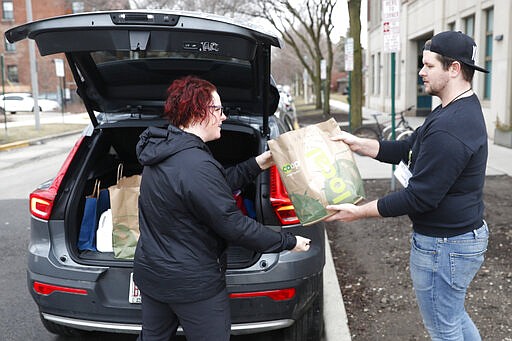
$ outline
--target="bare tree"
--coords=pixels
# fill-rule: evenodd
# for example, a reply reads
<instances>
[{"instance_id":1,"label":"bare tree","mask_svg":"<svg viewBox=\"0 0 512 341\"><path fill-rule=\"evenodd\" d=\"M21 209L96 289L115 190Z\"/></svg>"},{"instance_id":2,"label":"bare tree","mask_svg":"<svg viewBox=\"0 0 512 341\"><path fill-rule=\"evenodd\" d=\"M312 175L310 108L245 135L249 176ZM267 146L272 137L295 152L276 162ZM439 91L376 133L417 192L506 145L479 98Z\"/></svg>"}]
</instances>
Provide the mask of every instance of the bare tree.
<instances>
[{"instance_id":1,"label":"bare tree","mask_svg":"<svg viewBox=\"0 0 512 341\"><path fill-rule=\"evenodd\" d=\"M220 0L216 1L206 0L178 0L171 3L167 0L131 0L136 8L150 8L196 10L234 17L263 19L266 23L270 23L273 28L280 34L286 45L294 51L295 58L307 73L312 82L315 95L315 106L318 110L322 107L324 116L330 116L329 100L330 96L331 73L333 62L333 43L330 37L334 27L332 17L337 0L304 0L299 2L292 0ZM321 79L321 60L325 60L325 80Z\"/></svg>"},{"instance_id":2,"label":"bare tree","mask_svg":"<svg viewBox=\"0 0 512 341\"><path fill-rule=\"evenodd\" d=\"M236 15L238 8L247 4L251 0L222 0L218 1L204 0L178 0L174 1L162 0L131 0L135 8L160 9L178 10L199 11L233 17Z\"/></svg>"},{"instance_id":3,"label":"bare tree","mask_svg":"<svg viewBox=\"0 0 512 341\"><path fill-rule=\"evenodd\" d=\"M333 58L333 44L330 38L333 27L332 16L336 0L306 0L300 3L292 0L260 0L253 4L246 13L258 17L266 19L281 35L285 43L293 49L297 58L305 69L312 81L315 95L315 108L323 108L324 116L329 116L329 99L330 95L329 88ZM321 80L321 62L324 58L326 62L325 81Z\"/></svg>"},{"instance_id":4,"label":"bare tree","mask_svg":"<svg viewBox=\"0 0 512 341\"><path fill-rule=\"evenodd\" d=\"M362 50L360 41L361 27L360 17L361 7L361 0L347 0L350 24L350 35L354 41L354 67L351 75L350 96L351 115L350 122L352 129L356 129L362 125L362 111L363 91L362 68Z\"/></svg>"}]
</instances>

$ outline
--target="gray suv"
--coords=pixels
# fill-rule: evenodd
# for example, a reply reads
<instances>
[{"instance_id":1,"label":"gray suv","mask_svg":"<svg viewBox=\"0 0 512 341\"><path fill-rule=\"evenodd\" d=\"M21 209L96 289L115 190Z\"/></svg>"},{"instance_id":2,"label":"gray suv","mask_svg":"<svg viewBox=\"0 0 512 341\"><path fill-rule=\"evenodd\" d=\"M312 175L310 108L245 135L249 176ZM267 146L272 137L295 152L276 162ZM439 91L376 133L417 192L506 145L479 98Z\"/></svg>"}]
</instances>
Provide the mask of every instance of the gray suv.
<instances>
[{"instance_id":1,"label":"gray suv","mask_svg":"<svg viewBox=\"0 0 512 341\"><path fill-rule=\"evenodd\" d=\"M280 47L279 38L257 29L222 17L195 13L144 11L112 11L77 14L46 19L15 27L5 33L7 40L13 43L26 38L34 39L42 56L64 52L75 80L78 94L83 101L91 120L90 126L76 143L56 177L36 189L30 196L31 228L27 274L29 290L39 309L42 322L50 332L62 335L74 335L91 331L138 333L141 328L141 310L137 290L131 281L133 260L117 259L112 252L80 251L77 244L86 196L92 192L96 178L100 179L103 188L116 183L118 164L124 164L124 175L141 174L142 168L135 155L135 146L142 131L151 126L166 127L167 122L161 118L166 89L174 79L191 74L204 78L216 85L229 118L222 126L222 138L208 144L217 160L228 166L257 155L266 149L266 141L285 131L286 127L275 115L280 95L270 75L271 47ZM279 340L321 340L323 329L322 311L323 307L324 225L320 223L304 228L299 222L275 168L262 173L256 181L242 190L243 198L250 201L254 208L253 217L271 229L284 229L312 239L311 250L305 253L260 254L237 246L229 246L227 282L231 300L232 334L248 334L269 331Z\"/></svg>"}]
</instances>

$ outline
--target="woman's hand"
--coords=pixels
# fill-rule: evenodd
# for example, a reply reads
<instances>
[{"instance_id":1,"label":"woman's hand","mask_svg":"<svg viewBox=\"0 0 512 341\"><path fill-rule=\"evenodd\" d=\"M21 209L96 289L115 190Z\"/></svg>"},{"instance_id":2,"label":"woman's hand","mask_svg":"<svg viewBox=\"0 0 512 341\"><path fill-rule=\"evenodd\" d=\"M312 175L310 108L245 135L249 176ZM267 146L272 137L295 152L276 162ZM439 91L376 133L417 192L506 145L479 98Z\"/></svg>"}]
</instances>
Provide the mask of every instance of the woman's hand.
<instances>
[{"instance_id":1,"label":"woman's hand","mask_svg":"<svg viewBox=\"0 0 512 341\"><path fill-rule=\"evenodd\" d=\"M291 250L294 251L299 252L304 251L308 251L310 247L311 240L310 239L299 236L296 235L296 245L294 249Z\"/></svg>"},{"instance_id":2,"label":"woman's hand","mask_svg":"<svg viewBox=\"0 0 512 341\"><path fill-rule=\"evenodd\" d=\"M263 170L267 169L273 165L274 165L274 161L272 157L272 155L270 151L266 151L256 157L256 161L261 169Z\"/></svg>"}]
</instances>

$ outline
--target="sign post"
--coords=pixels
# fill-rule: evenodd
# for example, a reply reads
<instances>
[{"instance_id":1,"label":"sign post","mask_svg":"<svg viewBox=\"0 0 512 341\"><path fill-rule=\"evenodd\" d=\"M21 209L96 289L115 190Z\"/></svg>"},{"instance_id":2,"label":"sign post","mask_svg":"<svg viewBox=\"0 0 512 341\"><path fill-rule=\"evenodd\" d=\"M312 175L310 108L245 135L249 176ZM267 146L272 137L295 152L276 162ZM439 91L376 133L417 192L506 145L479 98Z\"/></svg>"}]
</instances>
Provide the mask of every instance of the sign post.
<instances>
[{"instance_id":1,"label":"sign post","mask_svg":"<svg viewBox=\"0 0 512 341\"><path fill-rule=\"evenodd\" d=\"M64 80L65 74L64 67L64 63L63 59L58 58L54 59L54 60L56 75L60 80L61 78L61 85L59 85L59 94L61 101L61 111L63 120L64 122L64 102L65 104L64 91L65 82Z\"/></svg>"},{"instance_id":2,"label":"sign post","mask_svg":"<svg viewBox=\"0 0 512 341\"><path fill-rule=\"evenodd\" d=\"M382 8L383 48L383 53L391 53L391 112L392 136L392 140L395 140L395 82L396 52L400 52L400 0L382 0ZM395 165L392 165L391 184L391 190L395 190L395 179L394 177Z\"/></svg>"},{"instance_id":3,"label":"sign post","mask_svg":"<svg viewBox=\"0 0 512 341\"><path fill-rule=\"evenodd\" d=\"M354 41L352 37L348 37L345 42L345 69L348 73L348 94L349 114L348 118L349 124L349 132L352 132L351 121L352 106L351 105L351 93L352 89L351 82L351 74L353 70L354 66Z\"/></svg>"},{"instance_id":4,"label":"sign post","mask_svg":"<svg viewBox=\"0 0 512 341\"><path fill-rule=\"evenodd\" d=\"M7 117L5 107L5 88L4 69L4 56L2 53L0 56L0 63L2 91L3 98L2 109L1 111L3 112L4 120L5 135L7 136L8 135L7 122Z\"/></svg>"}]
</instances>

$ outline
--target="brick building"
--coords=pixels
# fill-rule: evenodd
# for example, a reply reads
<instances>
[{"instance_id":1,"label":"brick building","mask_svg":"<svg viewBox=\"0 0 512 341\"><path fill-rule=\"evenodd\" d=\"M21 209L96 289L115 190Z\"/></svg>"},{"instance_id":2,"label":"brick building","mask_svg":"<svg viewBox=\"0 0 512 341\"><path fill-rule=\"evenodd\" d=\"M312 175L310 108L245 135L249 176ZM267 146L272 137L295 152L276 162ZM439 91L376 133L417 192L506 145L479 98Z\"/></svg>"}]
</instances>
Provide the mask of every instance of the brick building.
<instances>
[{"instance_id":1,"label":"brick building","mask_svg":"<svg viewBox=\"0 0 512 341\"><path fill-rule=\"evenodd\" d=\"M11 45L3 36L3 42L0 46L0 52L4 60L4 92L32 92L28 40L24 40ZM105 9L124 9L129 8L129 0L95 0L84 1L62 0L31 0L32 6L32 16L34 21L50 17L86 11ZM35 51L39 94L48 97L58 97L61 92L73 100L75 87L71 72L65 63L65 79L57 77L56 72L55 59L61 59L65 61L65 56L61 54L41 57L36 47ZM0 30L2 34L10 28L27 22L26 0L0 0Z\"/></svg>"}]
</instances>

